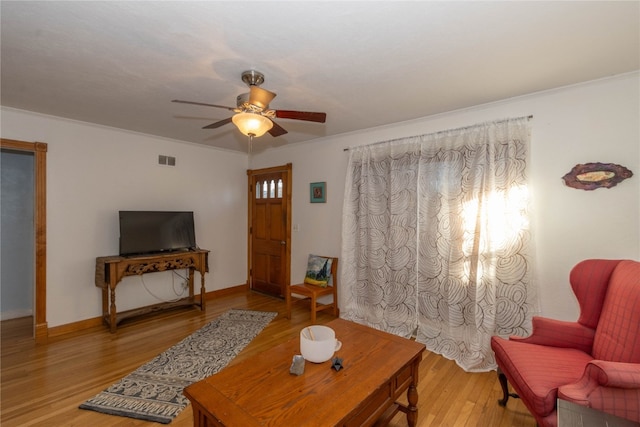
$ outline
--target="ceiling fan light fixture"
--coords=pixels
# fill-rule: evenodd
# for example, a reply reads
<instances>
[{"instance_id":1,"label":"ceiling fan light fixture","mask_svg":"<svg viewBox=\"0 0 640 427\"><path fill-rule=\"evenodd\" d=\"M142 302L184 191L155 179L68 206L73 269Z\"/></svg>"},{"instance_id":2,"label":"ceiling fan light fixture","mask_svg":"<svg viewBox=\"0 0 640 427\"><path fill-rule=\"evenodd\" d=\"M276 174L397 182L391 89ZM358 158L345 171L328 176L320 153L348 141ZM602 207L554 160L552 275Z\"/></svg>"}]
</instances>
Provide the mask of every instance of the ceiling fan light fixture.
<instances>
[{"instance_id":1,"label":"ceiling fan light fixture","mask_svg":"<svg viewBox=\"0 0 640 427\"><path fill-rule=\"evenodd\" d=\"M237 113L232 117L232 121L243 134L249 136L260 137L262 136L273 127L273 122L260 114L245 112Z\"/></svg>"}]
</instances>

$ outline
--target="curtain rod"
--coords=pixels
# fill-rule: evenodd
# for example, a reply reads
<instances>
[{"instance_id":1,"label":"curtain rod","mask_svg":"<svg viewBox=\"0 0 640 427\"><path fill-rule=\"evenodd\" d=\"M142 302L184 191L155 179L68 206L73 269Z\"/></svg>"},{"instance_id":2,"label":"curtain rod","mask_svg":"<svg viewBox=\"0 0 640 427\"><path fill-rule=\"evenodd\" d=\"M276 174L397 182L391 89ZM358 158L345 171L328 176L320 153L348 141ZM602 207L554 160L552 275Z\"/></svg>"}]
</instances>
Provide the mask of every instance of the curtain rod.
<instances>
[{"instance_id":1,"label":"curtain rod","mask_svg":"<svg viewBox=\"0 0 640 427\"><path fill-rule=\"evenodd\" d=\"M401 139L412 138L421 136L425 136L436 135L447 132L458 131L463 130L480 125L481 124L477 124L444 130L421 135L415 135L407 137L397 138L391 140L375 142L373 143L359 146L343 148L344 153L345 152L355 148L372 146L380 144L393 142ZM524 116L513 118L507 119L503 119L490 122L493 123L502 123L509 120L516 120L525 118L530 121L533 117L533 115L528 116Z\"/></svg>"}]
</instances>

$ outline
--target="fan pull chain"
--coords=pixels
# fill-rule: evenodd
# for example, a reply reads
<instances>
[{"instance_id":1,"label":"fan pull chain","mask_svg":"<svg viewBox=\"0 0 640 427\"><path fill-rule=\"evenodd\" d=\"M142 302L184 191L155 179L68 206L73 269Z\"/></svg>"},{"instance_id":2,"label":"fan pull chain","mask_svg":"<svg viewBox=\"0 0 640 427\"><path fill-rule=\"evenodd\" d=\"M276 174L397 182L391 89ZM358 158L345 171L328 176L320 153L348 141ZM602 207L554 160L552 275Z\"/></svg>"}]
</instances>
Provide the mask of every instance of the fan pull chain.
<instances>
[{"instance_id":1,"label":"fan pull chain","mask_svg":"<svg viewBox=\"0 0 640 427\"><path fill-rule=\"evenodd\" d=\"M253 139L254 135L253 134L249 134L249 138L248 151L249 156L251 156L252 152L252 147Z\"/></svg>"}]
</instances>

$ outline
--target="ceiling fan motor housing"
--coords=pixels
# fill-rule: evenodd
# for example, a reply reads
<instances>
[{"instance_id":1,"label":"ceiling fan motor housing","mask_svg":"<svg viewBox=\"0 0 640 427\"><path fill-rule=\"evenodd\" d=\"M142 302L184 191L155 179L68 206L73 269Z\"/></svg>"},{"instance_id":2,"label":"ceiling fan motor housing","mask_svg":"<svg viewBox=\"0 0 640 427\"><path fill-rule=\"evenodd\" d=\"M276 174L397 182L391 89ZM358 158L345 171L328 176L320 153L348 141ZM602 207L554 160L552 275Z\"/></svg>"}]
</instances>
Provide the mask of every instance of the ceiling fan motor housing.
<instances>
[{"instance_id":1,"label":"ceiling fan motor housing","mask_svg":"<svg viewBox=\"0 0 640 427\"><path fill-rule=\"evenodd\" d=\"M263 108L261 106L252 104L250 101L250 93L245 93L237 96L236 100L238 109L244 112L249 112L266 116L270 118L275 118L275 110L268 110L268 105Z\"/></svg>"},{"instance_id":2,"label":"ceiling fan motor housing","mask_svg":"<svg viewBox=\"0 0 640 427\"><path fill-rule=\"evenodd\" d=\"M238 108L242 108L246 102L247 103L248 103L250 98L250 94L248 93L245 93L238 95L236 100L237 106Z\"/></svg>"}]
</instances>

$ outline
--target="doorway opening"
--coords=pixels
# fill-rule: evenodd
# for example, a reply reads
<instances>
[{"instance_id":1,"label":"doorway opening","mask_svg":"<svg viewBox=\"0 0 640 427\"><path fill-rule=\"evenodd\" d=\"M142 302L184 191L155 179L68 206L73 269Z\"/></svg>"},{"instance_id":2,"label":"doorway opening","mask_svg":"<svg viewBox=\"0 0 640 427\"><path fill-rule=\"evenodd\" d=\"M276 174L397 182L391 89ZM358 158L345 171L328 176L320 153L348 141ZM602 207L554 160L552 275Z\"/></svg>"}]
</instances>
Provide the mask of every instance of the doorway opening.
<instances>
[{"instance_id":1,"label":"doorway opening","mask_svg":"<svg viewBox=\"0 0 640 427\"><path fill-rule=\"evenodd\" d=\"M32 189L29 196L22 194L26 188L17 191L23 196L32 198L26 204L32 206L32 216L26 225L30 230L25 238L31 241L24 242L27 251L31 252L32 256L28 256L21 268L14 271L12 281L18 282L23 287L25 283L33 288L30 292L32 317L27 324L16 321L11 324L3 324L2 332L20 333L25 330L31 331L30 336L35 338L36 342L44 342L48 335L48 328L46 318L46 160L47 144L38 142L33 143L0 138L0 148L3 155L16 154L18 159L24 160L28 158L32 160L30 178ZM18 245L18 237L13 238L13 241L5 241L5 233L3 233L2 240L3 247L10 244ZM14 279L21 275L25 276L24 280ZM3 254L3 262L11 262L5 260ZM3 216L6 214L3 206ZM11 326L5 330L4 326ZM3 283L5 278L3 270ZM19 306L16 310L22 310Z\"/></svg>"}]
</instances>

